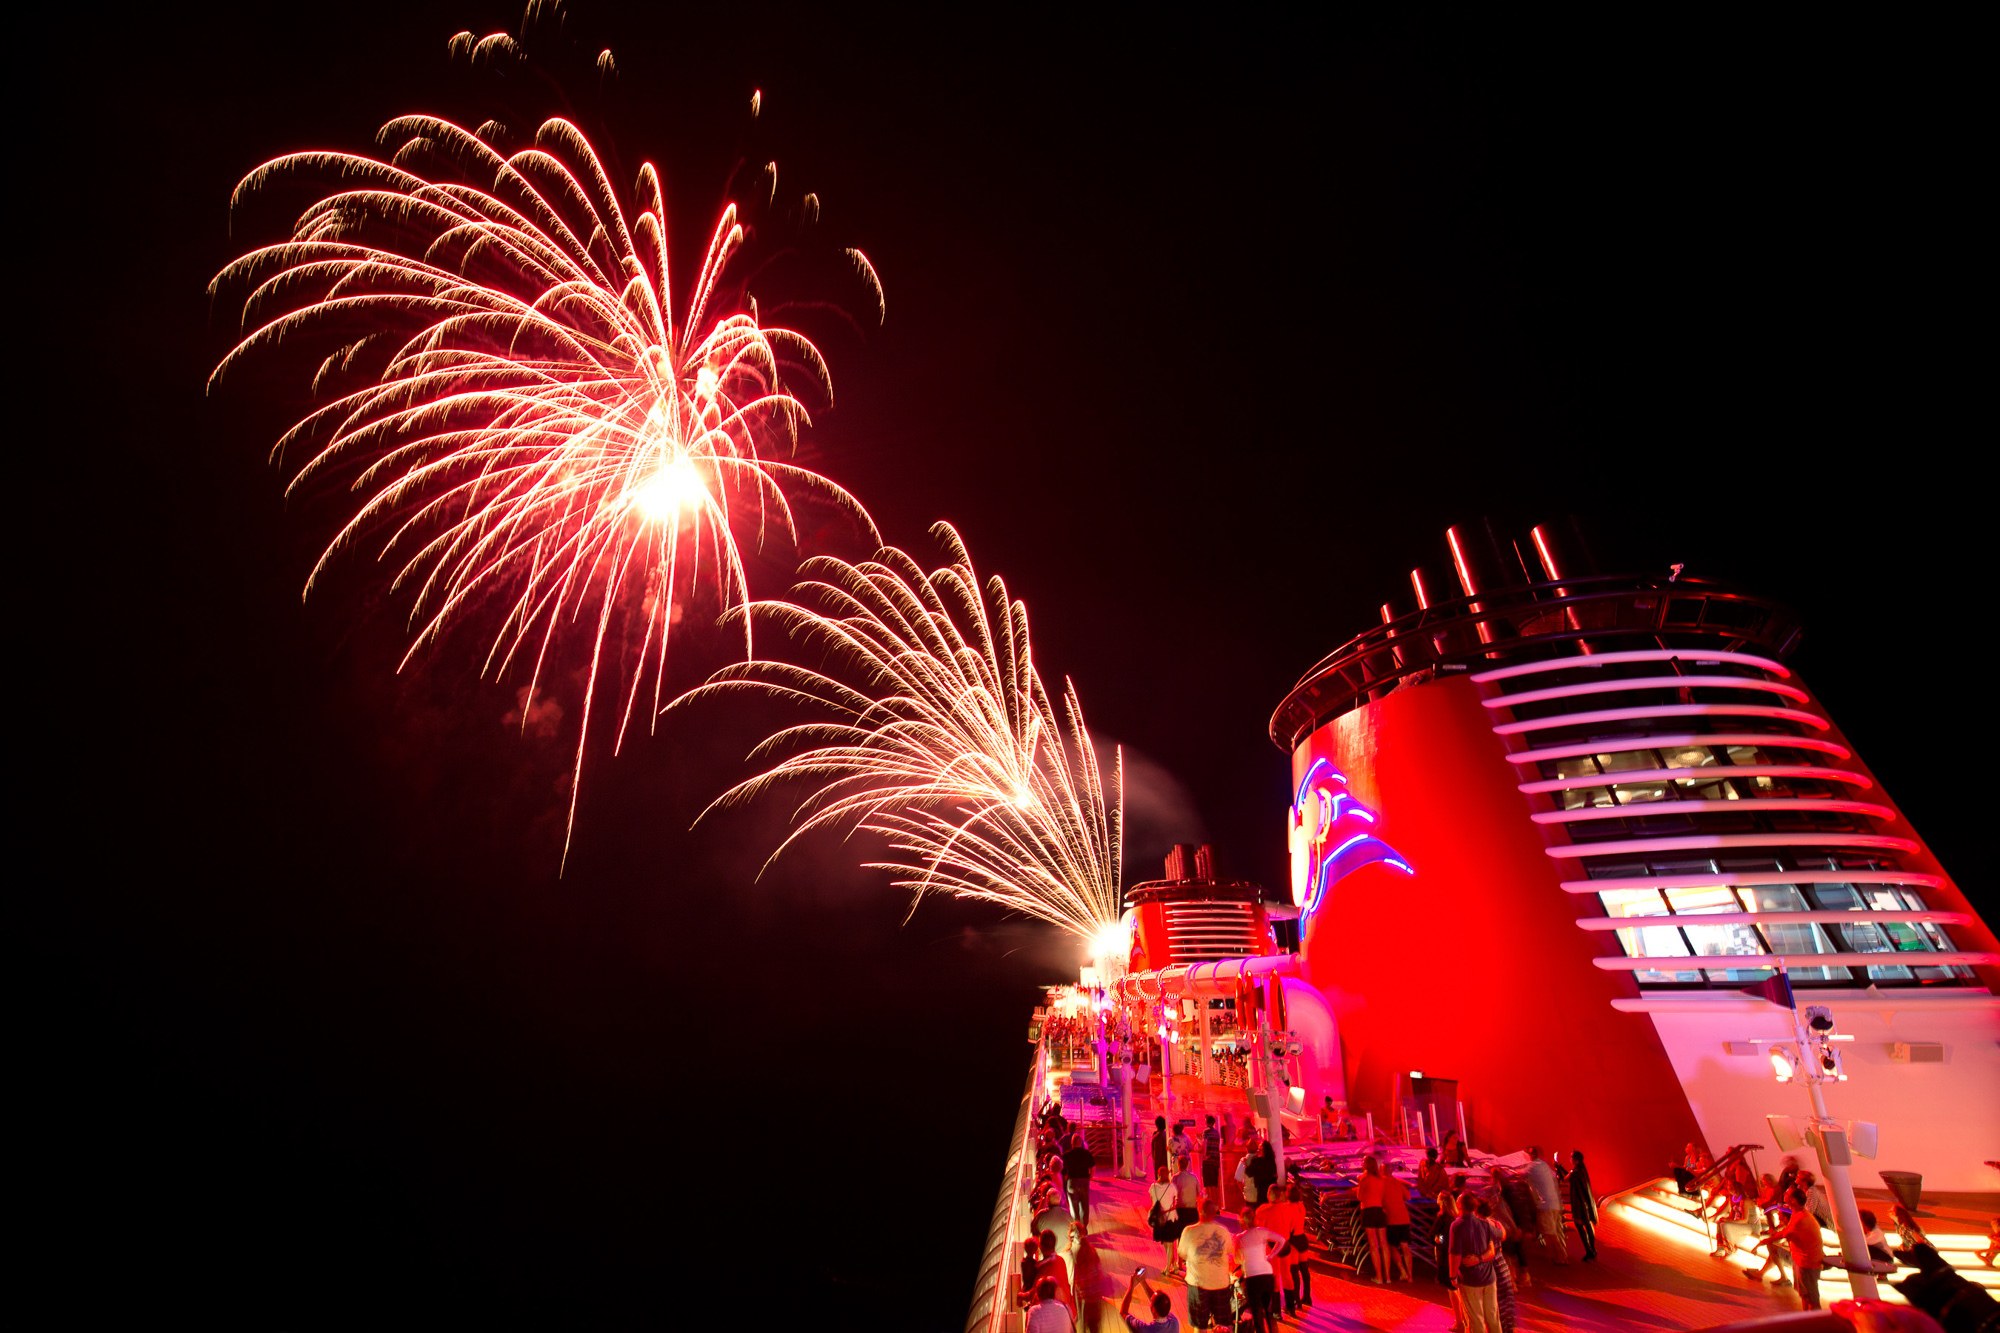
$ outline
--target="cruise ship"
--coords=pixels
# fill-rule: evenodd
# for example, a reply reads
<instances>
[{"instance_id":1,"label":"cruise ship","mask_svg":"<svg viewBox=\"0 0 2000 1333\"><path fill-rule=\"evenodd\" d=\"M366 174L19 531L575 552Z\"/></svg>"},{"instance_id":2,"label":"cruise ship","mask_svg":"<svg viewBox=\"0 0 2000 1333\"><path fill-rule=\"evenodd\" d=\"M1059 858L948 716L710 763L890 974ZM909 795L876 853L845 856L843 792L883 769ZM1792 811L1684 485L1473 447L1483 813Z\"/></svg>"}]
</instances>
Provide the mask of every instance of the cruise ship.
<instances>
[{"instance_id":1,"label":"cruise ship","mask_svg":"<svg viewBox=\"0 0 2000 1333\"><path fill-rule=\"evenodd\" d=\"M1482 524L1447 530L1438 573L1419 567L1374 624L1317 663L1275 707L1269 735L1291 759L1290 885L1276 891L1219 874L1209 848L1175 848L1162 878L1128 888L1125 948L1049 994L968 1329L1005 1329L1014 1307L1010 1265L1019 1240L1059 1220L1084 1287L1115 1269L1118 1247L1033 1207L1033 1117L1053 1101L1084 1127L1100 1164L1144 1198L1131 1166L1155 1114L1196 1125L1219 1108L1271 1132L1293 1180L1308 1185L1326 1281L1371 1278L1346 1199L1361 1149L1409 1167L1427 1146L1462 1141L1479 1180L1504 1172L1528 1145L1586 1153L1609 1227L1687 1277L1654 1326L1709 1328L1797 1304L1707 1257L1715 1249L1748 1261L1749 1233L1718 1237L1665 1174L1693 1146L1773 1172L1788 1154L1820 1174L1839 1201L1828 1254L1862 1260L1856 1212L1908 1202L1949 1261L1975 1285L1991 1285L1983 1220L2000 1206L2000 958L1994 932L1790 662L1802 630L1792 611L1757 593L1668 571L1600 574L1572 526L1544 525L1513 539ZM1449 1327L1440 1286L1421 1310L1394 1313L1388 1290L1356 1287L1355 1315L1374 1327ZM1335 1106L1358 1127L1360 1145L1322 1141L1320 1110ZM1643 1283L1619 1285L1616 1261L1590 1270L1627 1312ZM1571 1303L1545 1327L1613 1327ZM1895 1281L1856 1274L1855 1290L1901 1301Z\"/></svg>"}]
</instances>

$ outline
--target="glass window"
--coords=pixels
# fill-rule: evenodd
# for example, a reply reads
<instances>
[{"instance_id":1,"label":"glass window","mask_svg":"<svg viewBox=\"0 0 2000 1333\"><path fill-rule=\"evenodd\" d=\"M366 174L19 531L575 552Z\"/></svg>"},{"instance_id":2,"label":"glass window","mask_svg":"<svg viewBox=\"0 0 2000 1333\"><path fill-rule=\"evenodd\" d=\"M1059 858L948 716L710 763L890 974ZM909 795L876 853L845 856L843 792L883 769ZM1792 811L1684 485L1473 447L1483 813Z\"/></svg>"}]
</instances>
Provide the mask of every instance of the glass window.
<instances>
[{"instance_id":1,"label":"glass window","mask_svg":"<svg viewBox=\"0 0 2000 1333\"><path fill-rule=\"evenodd\" d=\"M1602 753L1596 756L1597 763L1602 771L1607 773L1651 769L1660 767L1656 751L1649 749Z\"/></svg>"},{"instance_id":2,"label":"glass window","mask_svg":"<svg viewBox=\"0 0 2000 1333\"><path fill-rule=\"evenodd\" d=\"M1743 745L1732 745L1725 748L1730 763L1741 765L1749 765L1768 764L1770 761L1766 751L1762 747Z\"/></svg>"},{"instance_id":3,"label":"glass window","mask_svg":"<svg viewBox=\"0 0 2000 1333\"><path fill-rule=\"evenodd\" d=\"M1704 914L1741 912L1741 905L1731 889L1724 887L1670 889L1668 895L1687 939L1697 956L1712 957L1759 955L1768 951L1754 927L1744 924L1698 925L1686 919ZM1745 969L1706 969L1709 981L1745 984L1761 980L1769 971L1763 968Z\"/></svg>"},{"instance_id":4,"label":"glass window","mask_svg":"<svg viewBox=\"0 0 2000 1333\"><path fill-rule=\"evenodd\" d=\"M1667 800L1669 784L1662 782L1654 783L1632 783L1618 784L1612 789L1616 794L1618 804L1627 805Z\"/></svg>"},{"instance_id":5,"label":"glass window","mask_svg":"<svg viewBox=\"0 0 2000 1333\"><path fill-rule=\"evenodd\" d=\"M1570 778L1597 775L1599 771L1594 756L1581 756L1554 761L1552 776L1559 778Z\"/></svg>"},{"instance_id":6,"label":"glass window","mask_svg":"<svg viewBox=\"0 0 2000 1333\"><path fill-rule=\"evenodd\" d=\"M1726 779L1705 777L1697 779L1679 779L1676 784L1684 798L1696 800L1738 800L1738 793L1733 783Z\"/></svg>"},{"instance_id":7,"label":"glass window","mask_svg":"<svg viewBox=\"0 0 2000 1333\"><path fill-rule=\"evenodd\" d=\"M1815 923L1761 923L1758 928L1773 953L1792 955L1835 952L1835 947L1825 931ZM1746 909L1755 912L1788 912L1810 910L1798 887L1790 885L1759 885L1742 890ZM1793 968L1794 979L1809 981L1836 981L1850 979L1850 969L1838 966ZM1832 886L1838 888L1844 887L1852 894L1851 886ZM1830 886L1813 886L1820 890Z\"/></svg>"},{"instance_id":8,"label":"glass window","mask_svg":"<svg viewBox=\"0 0 2000 1333\"><path fill-rule=\"evenodd\" d=\"M1658 923L1615 931L1627 957L1685 957L1689 952L1688 945L1667 914L1667 905L1656 890L1601 890L1600 895L1607 916L1617 919L1640 918L1658 918ZM1634 974L1641 984L1700 982L1702 976L1697 970L1645 969Z\"/></svg>"},{"instance_id":9,"label":"glass window","mask_svg":"<svg viewBox=\"0 0 2000 1333\"><path fill-rule=\"evenodd\" d=\"M1691 768L1712 766L1717 762L1714 752L1704 746L1694 746L1661 751L1665 766L1671 768Z\"/></svg>"},{"instance_id":10,"label":"glass window","mask_svg":"<svg viewBox=\"0 0 2000 1333\"><path fill-rule=\"evenodd\" d=\"M1561 808L1568 810L1588 808L1609 807L1617 804L1610 786L1589 787L1564 789L1558 793Z\"/></svg>"},{"instance_id":11,"label":"glass window","mask_svg":"<svg viewBox=\"0 0 2000 1333\"><path fill-rule=\"evenodd\" d=\"M1788 884L1752 886L1742 890L1746 909L1755 912L1800 911L1807 910L1808 905L1797 887Z\"/></svg>"}]
</instances>

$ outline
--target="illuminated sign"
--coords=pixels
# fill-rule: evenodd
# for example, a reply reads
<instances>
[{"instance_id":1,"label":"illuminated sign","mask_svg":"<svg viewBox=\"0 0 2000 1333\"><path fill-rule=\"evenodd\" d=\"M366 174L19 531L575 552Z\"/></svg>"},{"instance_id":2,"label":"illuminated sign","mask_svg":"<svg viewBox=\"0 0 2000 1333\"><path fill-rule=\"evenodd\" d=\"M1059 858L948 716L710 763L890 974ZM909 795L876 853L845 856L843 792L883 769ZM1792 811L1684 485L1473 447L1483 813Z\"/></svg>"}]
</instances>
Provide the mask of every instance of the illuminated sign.
<instances>
[{"instance_id":1,"label":"illuminated sign","mask_svg":"<svg viewBox=\"0 0 2000 1333\"><path fill-rule=\"evenodd\" d=\"M1411 866L1389 845L1369 833L1354 831L1356 825L1373 825L1378 817L1347 791L1347 777L1325 759L1315 760L1300 784L1289 817L1289 839L1292 856L1293 900L1305 916L1317 910L1330 886L1367 864L1381 863L1406 874L1414 874Z\"/></svg>"}]
</instances>

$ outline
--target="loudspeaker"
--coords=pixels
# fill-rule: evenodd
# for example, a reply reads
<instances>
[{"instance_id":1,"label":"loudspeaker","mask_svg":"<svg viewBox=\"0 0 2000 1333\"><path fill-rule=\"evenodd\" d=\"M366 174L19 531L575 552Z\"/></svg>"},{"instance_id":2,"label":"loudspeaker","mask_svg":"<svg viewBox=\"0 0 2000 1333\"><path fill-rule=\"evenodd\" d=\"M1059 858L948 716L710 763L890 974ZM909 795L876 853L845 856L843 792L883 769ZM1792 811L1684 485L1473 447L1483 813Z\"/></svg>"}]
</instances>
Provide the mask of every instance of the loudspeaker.
<instances>
[{"instance_id":1,"label":"loudspeaker","mask_svg":"<svg viewBox=\"0 0 2000 1333\"><path fill-rule=\"evenodd\" d=\"M1766 1119L1777 1149L1781 1151L1794 1151L1804 1146L1804 1141L1794 1117L1782 1115L1767 1115Z\"/></svg>"},{"instance_id":2,"label":"loudspeaker","mask_svg":"<svg viewBox=\"0 0 2000 1333\"><path fill-rule=\"evenodd\" d=\"M1876 1158L1879 1134L1877 1123L1851 1119L1847 1124L1848 1137L1853 1151L1857 1156L1871 1159Z\"/></svg>"}]
</instances>

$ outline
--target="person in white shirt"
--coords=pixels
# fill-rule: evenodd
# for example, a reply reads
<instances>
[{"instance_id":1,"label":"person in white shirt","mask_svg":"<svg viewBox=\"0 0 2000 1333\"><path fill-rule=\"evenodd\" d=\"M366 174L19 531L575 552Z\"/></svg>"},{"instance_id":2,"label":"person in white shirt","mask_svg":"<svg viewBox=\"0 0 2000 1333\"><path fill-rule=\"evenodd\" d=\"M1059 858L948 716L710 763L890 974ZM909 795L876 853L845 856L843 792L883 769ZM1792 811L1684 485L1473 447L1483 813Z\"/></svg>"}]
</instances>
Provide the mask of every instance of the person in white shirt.
<instances>
[{"instance_id":1,"label":"person in white shirt","mask_svg":"<svg viewBox=\"0 0 2000 1333\"><path fill-rule=\"evenodd\" d=\"M1075 1333L1076 1322L1068 1307L1056 1298L1056 1283L1051 1279L1042 1279L1037 1288L1038 1301L1027 1312L1025 1325L1026 1333Z\"/></svg>"},{"instance_id":2,"label":"person in white shirt","mask_svg":"<svg viewBox=\"0 0 2000 1333\"><path fill-rule=\"evenodd\" d=\"M1150 1188L1151 1206L1149 1216L1152 1237L1164 1246L1163 1268L1167 1277L1177 1276L1176 1265L1179 1239L1185 1228L1180 1221L1178 1209L1180 1191L1164 1165L1155 1171L1155 1179Z\"/></svg>"},{"instance_id":3,"label":"person in white shirt","mask_svg":"<svg viewBox=\"0 0 2000 1333\"><path fill-rule=\"evenodd\" d=\"M1176 1126L1169 1142L1171 1169L1177 1173L1192 1165L1195 1152L1195 1144L1184 1126Z\"/></svg>"},{"instance_id":4,"label":"person in white shirt","mask_svg":"<svg viewBox=\"0 0 2000 1333\"><path fill-rule=\"evenodd\" d=\"M1245 1229L1236 1239L1240 1267L1244 1277L1246 1301L1251 1312L1256 1333L1276 1333L1279 1321L1276 1275L1273 1257L1289 1238L1258 1224L1258 1208L1250 1207L1244 1213Z\"/></svg>"},{"instance_id":5,"label":"person in white shirt","mask_svg":"<svg viewBox=\"0 0 2000 1333\"><path fill-rule=\"evenodd\" d=\"M1206 1329L1215 1323L1229 1329L1233 1321L1230 1298L1232 1270L1237 1258L1237 1240L1219 1221L1220 1203L1212 1196L1202 1201L1199 1222L1183 1231L1178 1247L1188 1286L1189 1321L1195 1329Z\"/></svg>"},{"instance_id":6,"label":"person in white shirt","mask_svg":"<svg viewBox=\"0 0 2000 1333\"><path fill-rule=\"evenodd\" d=\"M1557 1264L1567 1264L1567 1238L1563 1220L1561 1193L1552 1166L1544 1159L1540 1146L1532 1146L1527 1149L1530 1161L1524 1172L1526 1182L1534 1199L1539 1242L1552 1253Z\"/></svg>"}]
</instances>

